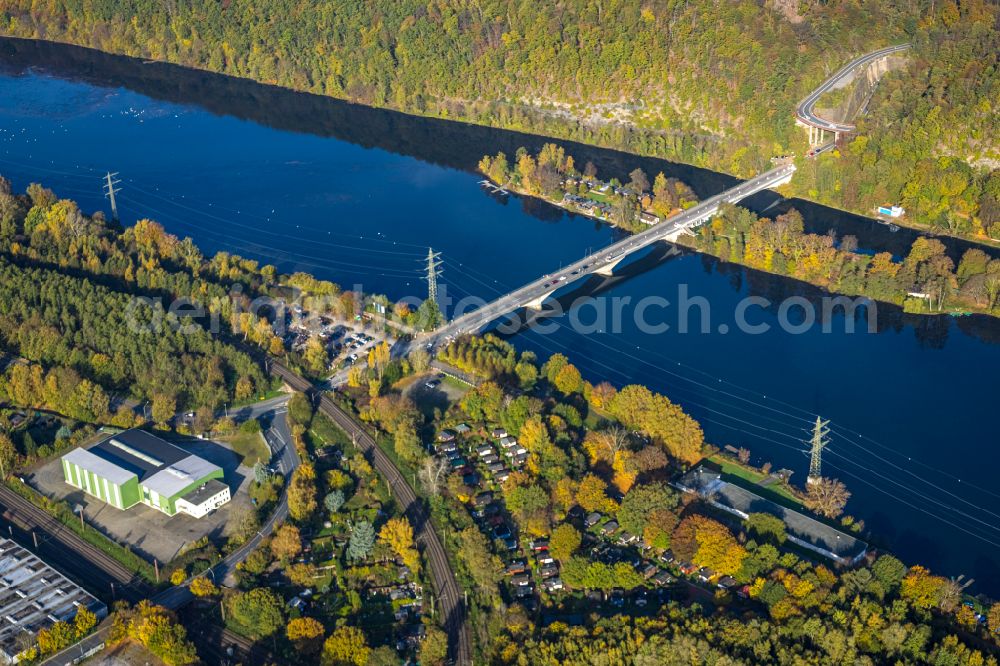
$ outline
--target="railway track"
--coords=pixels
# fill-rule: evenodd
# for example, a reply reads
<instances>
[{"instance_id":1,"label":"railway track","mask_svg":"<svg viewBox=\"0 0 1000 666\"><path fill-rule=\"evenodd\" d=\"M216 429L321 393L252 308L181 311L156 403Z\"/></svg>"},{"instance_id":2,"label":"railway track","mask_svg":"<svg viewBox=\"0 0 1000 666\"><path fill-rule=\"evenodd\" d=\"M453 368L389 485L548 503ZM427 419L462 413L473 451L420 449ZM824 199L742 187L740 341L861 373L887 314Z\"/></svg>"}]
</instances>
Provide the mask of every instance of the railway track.
<instances>
[{"instance_id":1,"label":"railway track","mask_svg":"<svg viewBox=\"0 0 1000 666\"><path fill-rule=\"evenodd\" d=\"M66 550L59 559L66 559L65 554L81 557L98 569L108 578L116 583L116 592L132 601L138 601L152 593L152 588L126 567L110 555L82 538L57 519L8 488L0 485L0 503L7 519L29 531L38 531L49 536L46 541L54 540Z\"/></svg>"},{"instance_id":2,"label":"railway track","mask_svg":"<svg viewBox=\"0 0 1000 666\"><path fill-rule=\"evenodd\" d=\"M269 358L268 365L271 372L283 380L293 389L314 396L319 394L318 409L348 434L356 438L356 445L370 460L375 468L388 482L396 499L414 528L417 541L422 545L428 561L440 610L444 618L443 626L449 638L449 650L454 663L460 666L472 666L471 636L467 623L467 612L462 593L452 570L442 543L434 529L428 511L390 458L382 451L363 425L326 395L317 391L311 383L276 360Z\"/></svg>"}]
</instances>

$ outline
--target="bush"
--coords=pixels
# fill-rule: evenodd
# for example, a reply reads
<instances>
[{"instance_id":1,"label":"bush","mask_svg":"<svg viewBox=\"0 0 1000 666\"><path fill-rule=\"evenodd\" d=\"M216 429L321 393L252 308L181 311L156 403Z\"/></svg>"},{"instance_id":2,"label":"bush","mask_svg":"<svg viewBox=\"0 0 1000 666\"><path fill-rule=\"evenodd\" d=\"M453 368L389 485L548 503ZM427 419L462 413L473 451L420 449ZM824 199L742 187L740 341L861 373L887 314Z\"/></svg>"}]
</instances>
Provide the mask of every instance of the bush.
<instances>
[{"instance_id":1,"label":"bush","mask_svg":"<svg viewBox=\"0 0 1000 666\"><path fill-rule=\"evenodd\" d=\"M257 433L261 432L261 427L260 422L256 419L250 419L240 424L239 430L244 433Z\"/></svg>"}]
</instances>

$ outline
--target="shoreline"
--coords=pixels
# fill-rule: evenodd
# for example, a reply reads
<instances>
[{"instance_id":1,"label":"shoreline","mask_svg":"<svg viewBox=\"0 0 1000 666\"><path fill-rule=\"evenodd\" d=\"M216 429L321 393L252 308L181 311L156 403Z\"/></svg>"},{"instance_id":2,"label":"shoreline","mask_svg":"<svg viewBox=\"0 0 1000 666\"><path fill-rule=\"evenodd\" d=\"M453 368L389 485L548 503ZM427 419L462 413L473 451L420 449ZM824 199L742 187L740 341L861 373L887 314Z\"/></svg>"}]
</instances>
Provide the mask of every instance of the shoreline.
<instances>
[{"instance_id":1,"label":"shoreline","mask_svg":"<svg viewBox=\"0 0 1000 666\"><path fill-rule=\"evenodd\" d=\"M137 66L158 65L181 68L190 71L218 76L279 90L352 105L361 108L399 113L413 118L455 123L487 129L532 135L538 138L577 143L601 150L613 151L646 159L659 160L687 168L699 169L718 176L739 179L743 178L708 165L686 162L666 154L637 152L627 147L585 141L565 131L557 134L511 124L486 124L465 116L459 117L422 113L414 109L404 109L387 105L381 106L359 102L346 97L338 97L256 79L185 63L103 50L93 47L58 39L30 37L0 33L0 39L14 40L26 43L37 43L84 50L105 56L132 60ZM1000 239L985 238L950 233L946 230L936 230L925 224L914 222L901 223L896 222L900 227L928 236L951 239L992 251L1000 251ZM839 207L808 197L806 193L794 192L791 198L797 199L841 213L854 215L878 224L879 219L872 216L870 211ZM639 129L639 133L644 136L651 133Z\"/></svg>"},{"instance_id":2,"label":"shoreline","mask_svg":"<svg viewBox=\"0 0 1000 666\"><path fill-rule=\"evenodd\" d=\"M832 296L867 299L873 303L897 308L906 314L922 317L982 317L994 320L1000 320L1000 314L979 310L952 310L937 312L907 312L903 304L878 298L865 294L852 294L833 290L826 286L790 275L767 270L730 259L724 259L696 245L696 234L681 234L674 243L689 251L748 270L752 270L800 283L819 290ZM500 186L485 176L479 184L488 183L488 187L494 188L491 194L515 195L521 197L530 197L544 202L568 213L585 217L605 224L612 228L631 235L636 233L618 225L613 220L588 213L547 197L526 192L510 183ZM661 224L681 211L676 209L671 215L656 224Z\"/></svg>"}]
</instances>

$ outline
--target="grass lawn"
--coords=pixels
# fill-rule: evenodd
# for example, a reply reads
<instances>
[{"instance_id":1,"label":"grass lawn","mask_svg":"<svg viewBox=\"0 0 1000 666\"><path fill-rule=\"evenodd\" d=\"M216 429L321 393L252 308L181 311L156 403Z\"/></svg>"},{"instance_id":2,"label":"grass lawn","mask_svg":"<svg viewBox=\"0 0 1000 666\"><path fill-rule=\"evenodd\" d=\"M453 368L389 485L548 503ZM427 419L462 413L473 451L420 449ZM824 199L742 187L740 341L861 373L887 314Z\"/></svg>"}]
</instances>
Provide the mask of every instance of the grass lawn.
<instances>
[{"instance_id":1,"label":"grass lawn","mask_svg":"<svg viewBox=\"0 0 1000 666\"><path fill-rule=\"evenodd\" d=\"M313 418L309 432L311 442L316 449L331 445L335 445L341 448L345 457L349 457L354 454L355 450L351 441L347 434L324 415L317 413Z\"/></svg>"},{"instance_id":2,"label":"grass lawn","mask_svg":"<svg viewBox=\"0 0 1000 666\"><path fill-rule=\"evenodd\" d=\"M446 375L442 381L444 385L446 385L452 388L458 393L457 398L460 398L472 388L468 384L448 375Z\"/></svg>"},{"instance_id":3,"label":"grass lawn","mask_svg":"<svg viewBox=\"0 0 1000 666\"><path fill-rule=\"evenodd\" d=\"M252 467L259 460L265 463L269 461L271 456L268 448L261 434L259 433L249 433L240 432L221 439L231 447L234 452L241 457L241 464L247 467Z\"/></svg>"},{"instance_id":4,"label":"grass lawn","mask_svg":"<svg viewBox=\"0 0 1000 666\"><path fill-rule=\"evenodd\" d=\"M778 481L766 486L758 485L762 480L766 479L767 475L735 463L723 456L717 454L708 459L714 463L720 466L723 474L742 479L750 484L750 488L762 496L776 495L784 500L783 504L790 502L797 508L801 506L801 502L782 482Z\"/></svg>"}]
</instances>

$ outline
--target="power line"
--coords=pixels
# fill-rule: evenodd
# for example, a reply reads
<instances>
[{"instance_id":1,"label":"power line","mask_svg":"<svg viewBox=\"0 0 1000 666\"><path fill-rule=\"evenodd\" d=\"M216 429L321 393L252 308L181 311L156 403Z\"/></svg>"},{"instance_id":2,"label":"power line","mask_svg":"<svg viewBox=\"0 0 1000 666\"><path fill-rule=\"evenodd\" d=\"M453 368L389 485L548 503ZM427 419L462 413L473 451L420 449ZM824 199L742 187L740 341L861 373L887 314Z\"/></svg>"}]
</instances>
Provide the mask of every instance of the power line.
<instances>
[{"instance_id":1,"label":"power line","mask_svg":"<svg viewBox=\"0 0 1000 666\"><path fill-rule=\"evenodd\" d=\"M261 234L281 238L288 238L288 233L277 232L238 222L234 220L218 216L202 210L185 205L173 199L167 198L132 184L133 189L148 196L153 197L187 211L237 227L242 228ZM354 251L367 252L390 255L396 255L409 258L420 256L418 253L386 250L355 246L310 239L310 244L332 247ZM395 242L381 239L366 239L381 242ZM242 211L232 211L240 215ZM269 217L266 222L271 223ZM365 240L363 236L358 238Z\"/></svg>"}]
</instances>

